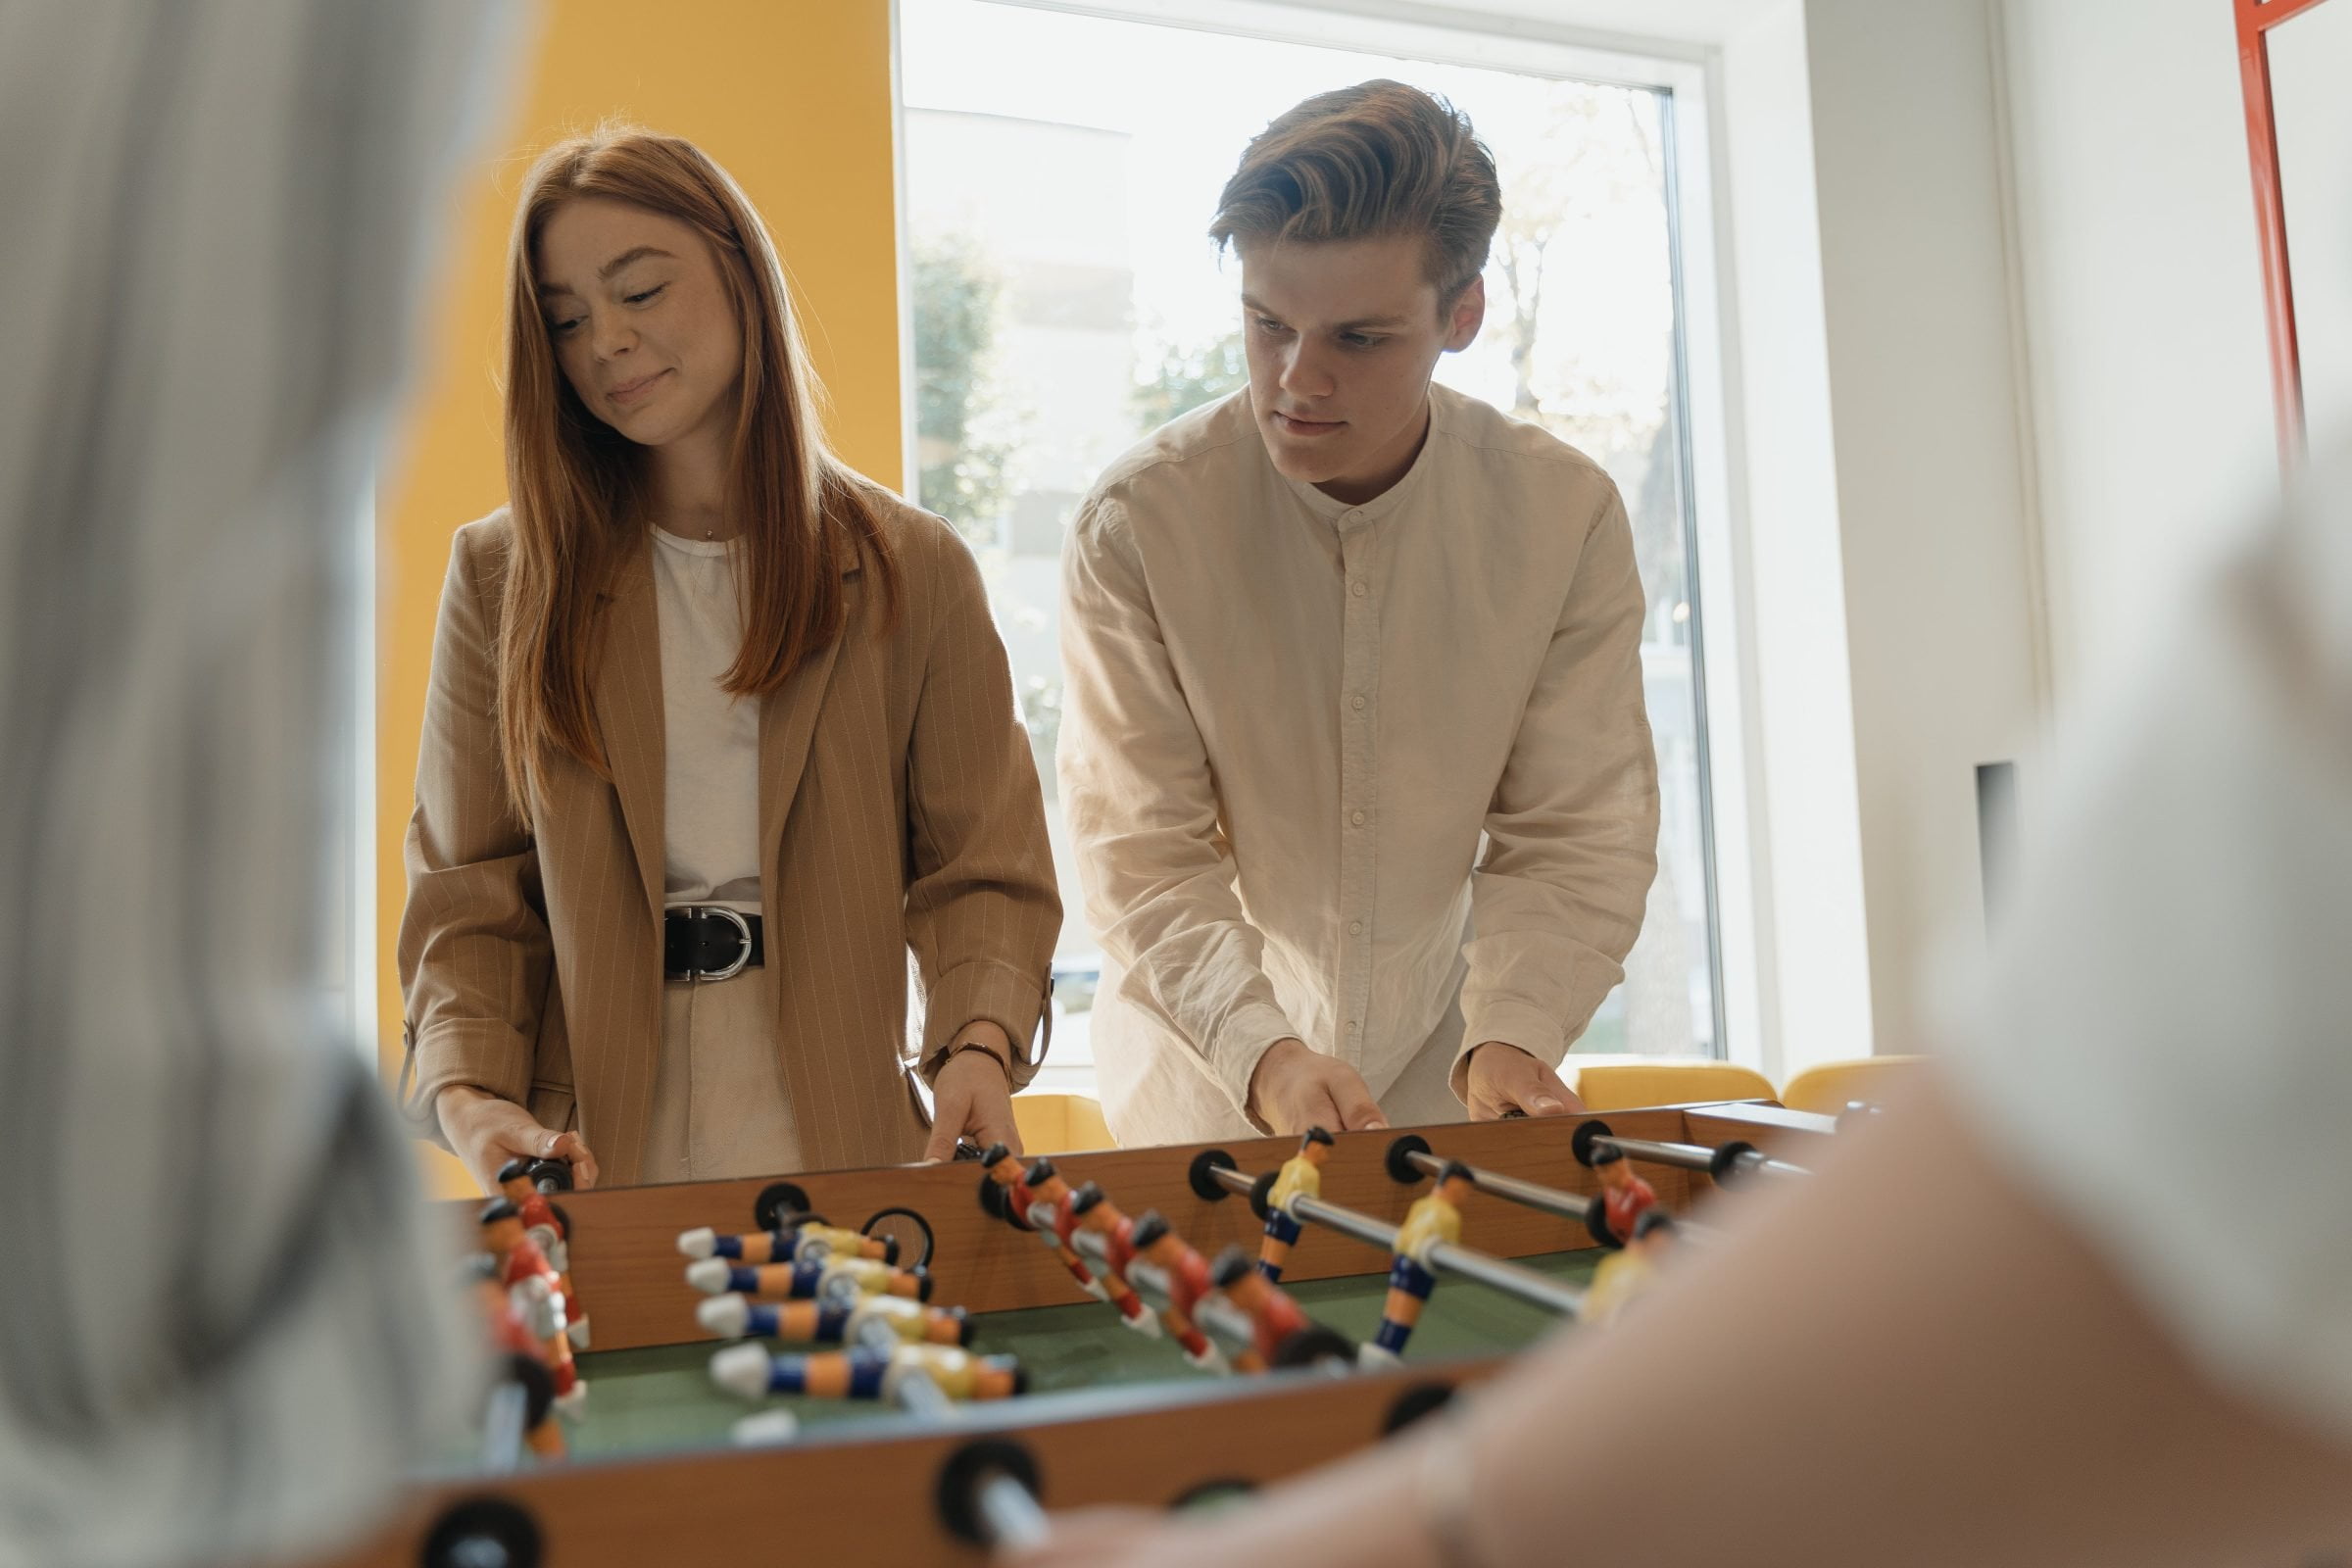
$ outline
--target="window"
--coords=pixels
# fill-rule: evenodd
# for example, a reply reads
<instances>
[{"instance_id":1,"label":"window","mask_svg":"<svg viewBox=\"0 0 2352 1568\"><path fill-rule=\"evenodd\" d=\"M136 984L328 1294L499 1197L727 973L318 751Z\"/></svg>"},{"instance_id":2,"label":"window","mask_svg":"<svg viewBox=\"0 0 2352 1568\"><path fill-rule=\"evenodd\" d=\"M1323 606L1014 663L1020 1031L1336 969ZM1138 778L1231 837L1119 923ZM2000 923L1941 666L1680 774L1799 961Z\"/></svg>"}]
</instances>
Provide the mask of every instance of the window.
<instances>
[{"instance_id":1,"label":"window","mask_svg":"<svg viewBox=\"0 0 2352 1568\"><path fill-rule=\"evenodd\" d=\"M1625 980L1576 1049L1664 1054L1723 1054L1690 450L1685 393L1673 92L1630 77L1594 81L1528 65L1565 52L1354 18L1292 16L1330 40L1243 34L977 0L902 0L901 22L906 224L913 352L913 452L921 503L951 518L980 554L1045 782L1068 914L1057 957L1056 1041L1042 1087L1091 1089L1086 1026L1099 960L1054 792L1053 755L1058 719L1057 561L1064 530L1096 472L1158 422L1244 385L1237 274L1202 233L1245 143L1273 117L1313 92L1382 75L1441 93L1468 113L1499 164L1506 214L1488 270L1489 318L1478 343L1440 362L1439 379L1560 434L1616 477L1632 515L1649 615L1642 654L1663 795L1659 875Z\"/></svg>"}]
</instances>

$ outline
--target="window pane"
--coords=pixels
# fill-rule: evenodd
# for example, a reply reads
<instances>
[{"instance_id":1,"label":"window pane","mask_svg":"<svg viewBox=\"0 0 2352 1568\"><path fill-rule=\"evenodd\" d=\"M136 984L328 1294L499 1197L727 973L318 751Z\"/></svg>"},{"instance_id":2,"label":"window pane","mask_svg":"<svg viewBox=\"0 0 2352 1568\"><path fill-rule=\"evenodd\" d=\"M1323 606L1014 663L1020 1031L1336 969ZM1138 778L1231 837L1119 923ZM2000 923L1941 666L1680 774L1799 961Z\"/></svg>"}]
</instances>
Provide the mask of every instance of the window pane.
<instances>
[{"instance_id":1,"label":"window pane","mask_svg":"<svg viewBox=\"0 0 2352 1568\"><path fill-rule=\"evenodd\" d=\"M1057 1022L1048 1087L1092 1088L1086 1030L1096 951L1053 784L1060 690L1056 623L1059 546L1077 502L1108 461L1160 422L1244 385L1236 267L1219 259L1203 232L1245 143L1275 116L1311 93L1384 74L1442 94L1469 114L1499 164L1506 217L1487 273L1488 323L1471 349L1441 361L1439 378L1575 443L1615 476L1630 510L1649 611L1642 655L1664 795L1659 876L1627 976L1577 1049L1675 1054L1716 1053L1711 898L1703 852L1701 735L1677 377L1676 305L1665 150L1668 105L1660 93L962 0L904 0L902 41L920 502L952 518L981 556L1045 780L1067 913L1058 955Z\"/></svg>"}]
</instances>

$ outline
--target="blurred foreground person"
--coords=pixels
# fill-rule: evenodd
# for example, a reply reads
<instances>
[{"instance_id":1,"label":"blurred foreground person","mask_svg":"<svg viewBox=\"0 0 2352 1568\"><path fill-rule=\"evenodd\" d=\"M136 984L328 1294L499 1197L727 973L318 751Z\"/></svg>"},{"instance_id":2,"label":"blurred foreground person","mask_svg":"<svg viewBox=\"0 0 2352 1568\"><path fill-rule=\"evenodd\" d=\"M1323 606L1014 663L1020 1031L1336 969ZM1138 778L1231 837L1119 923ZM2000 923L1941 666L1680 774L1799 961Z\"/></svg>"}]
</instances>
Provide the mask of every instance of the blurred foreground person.
<instances>
[{"instance_id":1,"label":"blurred foreground person","mask_svg":"<svg viewBox=\"0 0 2352 1568\"><path fill-rule=\"evenodd\" d=\"M1844 1138L1813 1182L1780 1188L1679 1266L1606 1335L1570 1330L1452 1419L1200 1525L1117 1512L1069 1516L1028 1563L1285 1565L1308 1561L1482 1568L1556 1563L2061 1567L2335 1562L2352 1544L2352 488L2339 476L2282 523L2242 544L2164 627L2162 642L2122 690L2079 714L1986 974L1937 1029L1946 1056L1930 1090ZM1704 1420L1706 1463L1662 1462Z\"/></svg>"},{"instance_id":2,"label":"blurred foreground person","mask_svg":"<svg viewBox=\"0 0 2352 1568\"><path fill-rule=\"evenodd\" d=\"M365 657L350 611L368 478L440 195L511 27L510 8L466 0L354 6L322 0L59 0L0 9L0 1564L121 1565L253 1559L316 1546L364 1525L466 1389L446 1265L433 1260L403 1138L325 984L338 930L328 898L335 813L347 795L350 661Z\"/></svg>"}]
</instances>

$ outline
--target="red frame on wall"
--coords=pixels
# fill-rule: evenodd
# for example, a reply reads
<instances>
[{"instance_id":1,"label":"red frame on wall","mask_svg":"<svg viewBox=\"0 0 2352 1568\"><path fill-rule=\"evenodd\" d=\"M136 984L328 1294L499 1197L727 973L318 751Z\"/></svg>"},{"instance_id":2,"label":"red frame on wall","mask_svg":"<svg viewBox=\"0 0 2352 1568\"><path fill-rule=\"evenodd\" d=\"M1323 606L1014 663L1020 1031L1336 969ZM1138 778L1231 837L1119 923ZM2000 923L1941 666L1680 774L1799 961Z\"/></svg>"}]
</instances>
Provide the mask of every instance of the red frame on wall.
<instances>
[{"instance_id":1,"label":"red frame on wall","mask_svg":"<svg viewBox=\"0 0 2352 1568\"><path fill-rule=\"evenodd\" d=\"M2326 0L2233 0L2263 271L2275 398L2282 466L2290 470L2300 465L2305 445L2305 423L2300 363L2268 51L2269 31Z\"/></svg>"}]
</instances>

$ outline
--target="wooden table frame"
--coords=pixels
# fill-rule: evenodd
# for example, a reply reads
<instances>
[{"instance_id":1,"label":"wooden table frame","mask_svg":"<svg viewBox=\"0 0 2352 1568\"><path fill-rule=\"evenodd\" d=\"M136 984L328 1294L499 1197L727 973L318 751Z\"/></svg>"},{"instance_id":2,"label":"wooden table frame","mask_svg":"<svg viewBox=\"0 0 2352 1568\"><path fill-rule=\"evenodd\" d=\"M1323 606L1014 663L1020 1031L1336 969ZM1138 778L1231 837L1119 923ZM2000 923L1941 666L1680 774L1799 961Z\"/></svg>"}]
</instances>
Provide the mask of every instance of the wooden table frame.
<instances>
[{"instance_id":1,"label":"wooden table frame","mask_svg":"<svg viewBox=\"0 0 2352 1568\"><path fill-rule=\"evenodd\" d=\"M888 1563L985 1561L941 1527L933 1495L949 1455L981 1435L1014 1436L1037 1460L1049 1507L1171 1502L1208 1483L1275 1481L1378 1442L1404 1399L1486 1376L1506 1358L1491 1357L1339 1378L1317 1373L1048 1395L968 1410L953 1431L889 1417L815 1431L790 1446L572 1462L495 1479L458 1479L421 1486L389 1528L335 1568L409 1568L424 1562L427 1540L454 1508L487 1496L521 1508L540 1532L544 1564L577 1568L662 1563L800 1560ZM699 1225L747 1229L763 1179L567 1194L577 1286L601 1351L701 1340L674 1237ZM834 1222L856 1224L887 1205L918 1208L935 1228L938 1298L979 1313L1085 1300L1044 1246L981 1211L974 1164L814 1172L791 1177ZM1094 1179L1132 1216L1156 1207L1203 1253L1260 1236L1245 1200L1202 1200L1188 1184L1200 1145L1056 1156L1073 1186ZM1577 1193L1598 1191L1569 1147L1580 1117L1417 1128L1436 1153ZM1601 1119L1625 1137L1714 1146L1737 1140L1785 1153L1833 1129L1831 1119L1748 1102L1605 1112ZM1383 1157L1399 1131L1343 1135L1323 1170L1326 1200L1395 1221L1428 1185L1401 1186L1386 1173ZM1572 1222L1499 1200L1479 1200L1465 1215L1464 1244L1504 1257L1555 1252L1592 1245ZM1383 1272L1387 1254L1343 1237L1309 1230L1285 1276L1309 1279ZM1647 1164L1641 1170L1669 1208L1681 1213L1715 1185L1707 1175ZM1271 1169L1296 1148L1291 1139L1222 1144L1245 1172ZM468 1222L472 1203L451 1205L452 1223Z\"/></svg>"}]
</instances>

